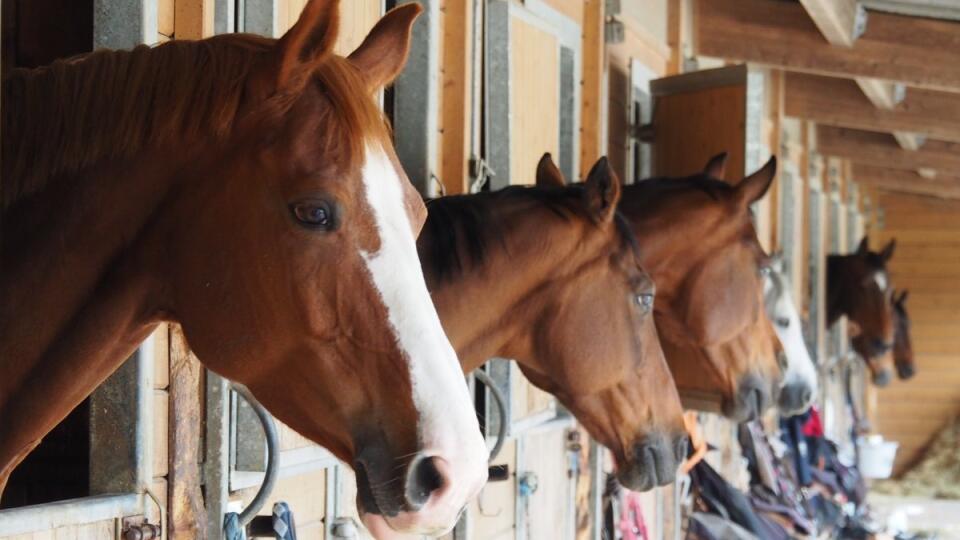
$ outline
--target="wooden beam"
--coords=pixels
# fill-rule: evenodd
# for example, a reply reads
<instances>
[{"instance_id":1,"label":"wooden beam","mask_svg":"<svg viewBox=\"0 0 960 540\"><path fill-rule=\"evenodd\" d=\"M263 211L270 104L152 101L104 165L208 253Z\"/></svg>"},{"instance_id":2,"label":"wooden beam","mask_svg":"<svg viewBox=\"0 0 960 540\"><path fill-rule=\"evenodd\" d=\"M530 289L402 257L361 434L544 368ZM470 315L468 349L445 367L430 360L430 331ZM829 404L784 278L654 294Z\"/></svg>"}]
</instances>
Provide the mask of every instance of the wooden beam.
<instances>
[{"instance_id":1,"label":"wooden beam","mask_svg":"<svg viewBox=\"0 0 960 540\"><path fill-rule=\"evenodd\" d=\"M174 38L179 39L199 39L214 35L215 2L211 0L175 0L174 9Z\"/></svg>"},{"instance_id":2,"label":"wooden beam","mask_svg":"<svg viewBox=\"0 0 960 540\"><path fill-rule=\"evenodd\" d=\"M960 23L908 17L883 13L872 13L867 31L850 47L835 47L826 42L817 27L800 4L773 0L697 0L698 16L694 22L699 54L739 61L745 61L781 67L785 69L844 77L863 77L899 81L911 86L931 89L960 91Z\"/></svg>"},{"instance_id":3,"label":"wooden beam","mask_svg":"<svg viewBox=\"0 0 960 540\"><path fill-rule=\"evenodd\" d=\"M861 77L855 79L857 84L871 103L876 107L889 110L894 108L904 100L906 96L906 87L901 83L896 83L875 79Z\"/></svg>"},{"instance_id":4,"label":"wooden beam","mask_svg":"<svg viewBox=\"0 0 960 540\"><path fill-rule=\"evenodd\" d=\"M469 164L471 156L472 118L471 98L473 91L472 79L473 59L471 54L473 37L473 15L471 3L456 0L442 2L442 60L440 64L442 83L441 88L440 141L440 178L446 195L464 194L468 189L469 179Z\"/></svg>"},{"instance_id":5,"label":"wooden beam","mask_svg":"<svg viewBox=\"0 0 960 540\"><path fill-rule=\"evenodd\" d=\"M605 61L604 34L604 0L586 0L583 4L583 21L582 44L583 58L582 69L580 139L580 165L579 178L586 178L590 168L604 154L603 141L603 103L604 95L603 88Z\"/></svg>"},{"instance_id":6,"label":"wooden beam","mask_svg":"<svg viewBox=\"0 0 960 540\"><path fill-rule=\"evenodd\" d=\"M932 140L920 150L912 151L901 148L889 134L820 125L816 128L818 148L822 154L842 157L857 163L908 171L929 168L949 175L960 176L960 144Z\"/></svg>"},{"instance_id":7,"label":"wooden beam","mask_svg":"<svg viewBox=\"0 0 960 540\"><path fill-rule=\"evenodd\" d=\"M853 169L854 178L858 183L875 186L883 190L923 195L947 199L960 199L960 177L949 177L939 176L935 179L926 179L914 172L894 170L870 165L856 164Z\"/></svg>"},{"instance_id":8,"label":"wooden beam","mask_svg":"<svg viewBox=\"0 0 960 540\"><path fill-rule=\"evenodd\" d=\"M785 113L790 116L812 120L820 124L892 133L898 131L921 133L932 139L954 142L960 142L960 94L927 90L911 89L904 102L891 110L879 109L867 100L855 82L850 80L788 72L786 78Z\"/></svg>"},{"instance_id":9,"label":"wooden beam","mask_svg":"<svg viewBox=\"0 0 960 540\"><path fill-rule=\"evenodd\" d=\"M866 27L866 12L857 0L799 0L817 27L830 44L851 47Z\"/></svg>"}]
</instances>

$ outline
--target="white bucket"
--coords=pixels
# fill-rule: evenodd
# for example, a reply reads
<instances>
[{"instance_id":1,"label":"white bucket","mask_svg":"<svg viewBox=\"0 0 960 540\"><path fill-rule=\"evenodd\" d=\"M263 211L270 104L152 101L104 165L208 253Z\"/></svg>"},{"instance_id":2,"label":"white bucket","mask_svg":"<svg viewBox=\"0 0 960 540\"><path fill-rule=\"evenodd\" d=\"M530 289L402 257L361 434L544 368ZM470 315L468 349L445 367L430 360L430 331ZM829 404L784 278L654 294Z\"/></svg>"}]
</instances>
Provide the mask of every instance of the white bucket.
<instances>
[{"instance_id":1,"label":"white bucket","mask_svg":"<svg viewBox=\"0 0 960 540\"><path fill-rule=\"evenodd\" d=\"M894 441L885 441L880 435L874 435L860 439L860 458L859 469L864 478L879 479L885 479L891 476L899 443Z\"/></svg>"}]
</instances>

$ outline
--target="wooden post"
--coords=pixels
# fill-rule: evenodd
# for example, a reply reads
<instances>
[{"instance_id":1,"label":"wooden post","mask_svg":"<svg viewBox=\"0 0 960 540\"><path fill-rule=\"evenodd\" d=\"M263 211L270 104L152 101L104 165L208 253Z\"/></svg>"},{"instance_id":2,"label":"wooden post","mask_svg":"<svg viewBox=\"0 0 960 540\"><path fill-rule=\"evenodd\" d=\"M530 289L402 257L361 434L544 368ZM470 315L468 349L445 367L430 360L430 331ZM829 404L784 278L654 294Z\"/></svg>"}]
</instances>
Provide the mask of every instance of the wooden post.
<instances>
[{"instance_id":1,"label":"wooden post","mask_svg":"<svg viewBox=\"0 0 960 540\"><path fill-rule=\"evenodd\" d=\"M472 76L473 10L470 2L462 0L444 0L442 23L442 61L440 66L442 81L441 91L440 144L440 176L447 195L466 193L467 189L471 153L471 97L473 89Z\"/></svg>"},{"instance_id":2,"label":"wooden post","mask_svg":"<svg viewBox=\"0 0 960 540\"><path fill-rule=\"evenodd\" d=\"M585 0L583 4L582 73L582 86L580 144L580 177L585 178L593 164L605 153L603 147L603 84L605 67L604 40L604 0Z\"/></svg>"},{"instance_id":3,"label":"wooden post","mask_svg":"<svg viewBox=\"0 0 960 540\"><path fill-rule=\"evenodd\" d=\"M206 518L200 486L199 464L200 460L200 446L202 367L190 350L179 326L173 326L170 331L170 361L168 451L168 534L171 539L201 539L206 537Z\"/></svg>"}]
</instances>

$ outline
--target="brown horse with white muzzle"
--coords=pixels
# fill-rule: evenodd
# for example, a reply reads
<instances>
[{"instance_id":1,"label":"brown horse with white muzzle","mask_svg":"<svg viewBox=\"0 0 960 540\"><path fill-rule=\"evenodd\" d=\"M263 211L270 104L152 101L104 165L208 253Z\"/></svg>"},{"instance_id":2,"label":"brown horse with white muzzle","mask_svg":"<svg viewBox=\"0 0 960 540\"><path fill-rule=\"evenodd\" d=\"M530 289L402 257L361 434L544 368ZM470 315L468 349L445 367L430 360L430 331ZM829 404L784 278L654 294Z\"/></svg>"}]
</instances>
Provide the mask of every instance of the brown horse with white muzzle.
<instances>
[{"instance_id":1,"label":"brown horse with white muzzle","mask_svg":"<svg viewBox=\"0 0 960 540\"><path fill-rule=\"evenodd\" d=\"M738 421L754 418L773 403L779 393L782 371L779 360L780 344L764 309L762 272L768 263L767 256L759 243L750 212L750 205L764 196L774 178L777 163L773 158L762 168L733 186L723 181L726 154L711 159L703 173L684 178L653 178L626 186L619 209L628 218L641 246L641 263L650 273L657 285L659 297L654 315L666 357L681 395L696 403L720 399L723 414Z\"/></svg>"},{"instance_id":2,"label":"brown horse with white muzzle","mask_svg":"<svg viewBox=\"0 0 960 540\"><path fill-rule=\"evenodd\" d=\"M865 236L854 253L846 255L828 255L827 260L827 324L828 328L845 315L850 323L853 348L865 361L871 373L872 381L879 386L886 386L892 378L892 367L889 352L894 343L894 320L891 285L886 265L894 253L895 241L891 240L880 252L870 252L868 245L868 240Z\"/></svg>"},{"instance_id":3,"label":"brown horse with white muzzle","mask_svg":"<svg viewBox=\"0 0 960 540\"><path fill-rule=\"evenodd\" d=\"M221 36L197 42L178 41L128 52L102 51L31 72L16 71L3 84L3 228L0 318L0 490L12 470L45 435L124 361L161 321L180 322L192 349L207 367L246 386L278 418L358 469L358 490L377 503L363 517L372 530L437 534L451 527L468 499L480 489L486 478L486 451L459 364L430 300L416 253L415 239L427 212L396 160L388 129L372 94L395 78L405 64L411 26L420 9L409 4L389 12L348 59L331 53L338 26L338 1L310 0L297 23L280 41L245 35Z\"/></svg>"},{"instance_id":4,"label":"brown horse with white muzzle","mask_svg":"<svg viewBox=\"0 0 960 540\"><path fill-rule=\"evenodd\" d=\"M634 491L672 483L679 463L685 458L687 438L683 428L681 406L661 350L653 319L654 283L638 263L638 250L627 223L615 211L621 188L606 159L597 162L584 184L565 187L548 154L541 160L538 176L546 169L560 179L548 187L512 187L494 192L441 198L428 203L428 219L418 243L425 275L444 327L459 355L464 371L472 371L493 355L515 359L532 384L556 396L598 440L614 453L619 480Z\"/></svg>"}]
</instances>

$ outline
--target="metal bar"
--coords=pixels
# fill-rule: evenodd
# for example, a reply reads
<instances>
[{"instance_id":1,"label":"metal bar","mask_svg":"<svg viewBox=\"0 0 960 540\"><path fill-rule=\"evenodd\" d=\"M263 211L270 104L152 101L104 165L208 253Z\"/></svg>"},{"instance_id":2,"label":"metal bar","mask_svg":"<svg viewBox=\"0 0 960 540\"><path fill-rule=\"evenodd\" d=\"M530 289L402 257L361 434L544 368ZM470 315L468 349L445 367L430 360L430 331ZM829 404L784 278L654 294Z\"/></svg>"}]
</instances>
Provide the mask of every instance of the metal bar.
<instances>
[{"instance_id":1,"label":"metal bar","mask_svg":"<svg viewBox=\"0 0 960 540\"><path fill-rule=\"evenodd\" d=\"M426 196L436 196L436 186L431 180L437 169L437 150L439 75L440 9L438 0L410 0L401 3L418 2L424 9L423 14L415 21L408 60L405 68L394 84L393 124L395 133L400 135L394 140L398 157L412 183Z\"/></svg>"},{"instance_id":2,"label":"metal bar","mask_svg":"<svg viewBox=\"0 0 960 540\"><path fill-rule=\"evenodd\" d=\"M0 510L0 537L49 531L63 526L80 525L111 519L121 516L141 514L143 510L143 502L142 495L134 494L103 495L4 510Z\"/></svg>"},{"instance_id":3,"label":"metal bar","mask_svg":"<svg viewBox=\"0 0 960 540\"><path fill-rule=\"evenodd\" d=\"M94 50L101 48L124 49L129 49L141 44L154 44L158 38L158 11L157 0L93 0L94 18L93 45Z\"/></svg>"}]
</instances>

